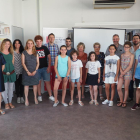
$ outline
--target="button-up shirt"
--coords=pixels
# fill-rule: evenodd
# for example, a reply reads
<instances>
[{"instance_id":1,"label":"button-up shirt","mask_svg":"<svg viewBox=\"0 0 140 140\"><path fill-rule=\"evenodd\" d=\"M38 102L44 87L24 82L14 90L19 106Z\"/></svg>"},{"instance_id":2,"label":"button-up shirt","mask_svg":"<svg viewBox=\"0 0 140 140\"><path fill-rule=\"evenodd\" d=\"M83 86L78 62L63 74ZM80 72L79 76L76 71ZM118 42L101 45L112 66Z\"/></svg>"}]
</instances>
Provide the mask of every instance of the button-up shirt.
<instances>
[{"instance_id":1,"label":"button-up shirt","mask_svg":"<svg viewBox=\"0 0 140 140\"><path fill-rule=\"evenodd\" d=\"M122 55L125 51L124 52L124 48L120 43L119 46L118 46L116 51L115 54L120 57L121 57L121 53ZM108 47L105 54L106 56L110 55L109 48L110 47Z\"/></svg>"},{"instance_id":2,"label":"button-up shirt","mask_svg":"<svg viewBox=\"0 0 140 140\"><path fill-rule=\"evenodd\" d=\"M46 43L48 44L44 44L49 50L50 51L51 59L51 66L54 66L55 62L55 57L59 55L59 49L58 45L54 43L52 46L50 43Z\"/></svg>"}]
</instances>

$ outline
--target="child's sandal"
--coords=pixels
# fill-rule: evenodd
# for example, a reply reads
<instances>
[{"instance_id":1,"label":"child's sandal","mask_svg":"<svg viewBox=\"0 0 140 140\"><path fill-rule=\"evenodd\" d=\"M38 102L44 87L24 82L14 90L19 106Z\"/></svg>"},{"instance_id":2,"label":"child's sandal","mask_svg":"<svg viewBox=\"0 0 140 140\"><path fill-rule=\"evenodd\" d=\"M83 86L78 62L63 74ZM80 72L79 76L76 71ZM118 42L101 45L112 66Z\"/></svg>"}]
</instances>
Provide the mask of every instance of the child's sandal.
<instances>
[{"instance_id":1,"label":"child's sandal","mask_svg":"<svg viewBox=\"0 0 140 140\"><path fill-rule=\"evenodd\" d=\"M0 111L1 115L5 115L5 111L1 110Z\"/></svg>"},{"instance_id":2,"label":"child's sandal","mask_svg":"<svg viewBox=\"0 0 140 140\"><path fill-rule=\"evenodd\" d=\"M83 102L82 101L78 101L78 102L80 106L84 106Z\"/></svg>"},{"instance_id":3,"label":"child's sandal","mask_svg":"<svg viewBox=\"0 0 140 140\"><path fill-rule=\"evenodd\" d=\"M126 108L127 104L126 103L122 103L122 107L125 108Z\"/></svg>"},{"instance_id":4,"label":"child's sandal","mask_svg":"<svg viewBox=\"0 0 140 140\"><path fill-rule=\"evenodd\" d=\"M91 106L94 102L94 100L91 100L89 103Z\"/></svg>"},{"instance_id":5,"label":"child's sandal","mask_svg":"<svg viewBox=\"0 0 140 140\"><path fill-rule=\"evenodd\" d=\"M100 100L104 100L104 98L102 94L100 94Z\"/></svg>"},{"instance_id":6,"label":"child's sandal","mask_svg":"<svg viewBox=\"0 0 140 140\"><path fill-rule=\"evenodd\" d=\"M123 103L121 102L120 102L116 105L119 107L121 107Z\"/></svg>"},{"instance_id":7,"label":"child's sandal","mask_svg":"<svg viewBox=\"0 0 140 140\"><path fill-rule=\"evenodd\" d=\"M5 104L5 109L10 109L9 104Z\"/></svg>"},{"instance_id":8,"label":"child's sandal","mask_svg":"<svg viewBox=\"0 0 140 140\"><path fill-rule=\"evenodd\" d=\"M69 104L70 106L73 105L74 101L72 100L70 100Z\"/></svg>"},{"instance_id":9,"label":"child's sandal","mask_svg":"<svg viewBox=\"0 0 140 140\"><path fill-rule=\"evenodd\" d=\"M13 106L12 103L9 103L9 105L11 109L15 108L14 104Z\"/></svg>"},{"instance_id":10,"label":"child's sandal","mask_svg":"<svg viewBox=\"0 0 140 140\"><path fill-rule=\"evenodd\" d=\"M95 105L98 106L100 104L96 101L95 100Z\"/></svg>"}]
</instances>

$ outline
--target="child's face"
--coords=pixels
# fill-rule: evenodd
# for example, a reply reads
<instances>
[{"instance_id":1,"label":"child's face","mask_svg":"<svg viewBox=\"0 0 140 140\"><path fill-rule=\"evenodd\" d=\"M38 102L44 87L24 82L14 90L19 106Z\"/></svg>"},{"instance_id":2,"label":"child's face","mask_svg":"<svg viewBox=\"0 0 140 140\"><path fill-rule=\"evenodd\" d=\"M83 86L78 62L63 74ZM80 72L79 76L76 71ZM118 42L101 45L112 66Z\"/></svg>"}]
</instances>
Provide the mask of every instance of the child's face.
<instances>
[{"instance_id":1,"label":"child's face","mask_svg":"<svg viewBox=\"0 0 140 140\"><path fill-rule=\"evenodd\" d=\"M64 55L66 54L67 50L65 47L62 47L60 50L61 54Z\"/></svg>"},{"instance_id":2,"label":"child's face","mask_svg":"<svg viewBox=\"0 0 140 140\"><path fill-rule=\"evenodd\" d=\"M72 56L72 59L75 60L77 59L77 54L75 52Z\"/></svg>"},{"instance_id":3,"label":"child's face","mask_svg":"<svg viewBox=\"0 0 140 140\"><path fill-rule=\"evenodd\" d=\"M90 59L92 60L90 61L95 61L95 54L91 54Z\"/></svg>"},{"instance_id":4,"label":"child's face","mask_svg":"<svg viewBox=\"0 0 140 140\"><path fill-rule=\"evenodd\" d=\"M129 45L125 45L124 48L125 52L129 52L131 47Z\"/></svg>"},{"instance_id":5,"label":"child's face","mask_svg":"<svg viewBox=\"0 0 140 140\"><path fill-rule=\"evenodd\" d=\"M111 46L109 49L110 54L115 54L115 52L116 50L114 46Z\"/></svg>"}]
</instances>

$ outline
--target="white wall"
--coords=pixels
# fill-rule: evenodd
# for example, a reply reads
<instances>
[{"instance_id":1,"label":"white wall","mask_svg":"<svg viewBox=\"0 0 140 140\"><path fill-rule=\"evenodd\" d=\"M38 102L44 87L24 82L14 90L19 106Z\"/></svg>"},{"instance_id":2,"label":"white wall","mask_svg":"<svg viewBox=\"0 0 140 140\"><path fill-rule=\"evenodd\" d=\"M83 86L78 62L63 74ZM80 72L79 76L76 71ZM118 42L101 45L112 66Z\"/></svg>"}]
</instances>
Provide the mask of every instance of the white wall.
<instances>
[{"instance_id":1,"label":"white wall","mask_svg":"<svg viewBox=\"0 0 140 140\"><path fill-rule=\"evenodd\" d=\"M140 21L140 14L139 16L140 10L140 0L136 0L136 4L134 4L131 8L127 9L93 9L93 0L69 0L71 1L65 0L49 0L51 1L45 0L40 0L41 2L42 7L41 12L42 13L41 17L42 21L41 23L42 27L58 27L63 28L61 27L72 29L70 28L74 27L75 23L79 23L83 21L84 23L93 22L119 22L136 21Z\"/></svg>"}]
</instances>

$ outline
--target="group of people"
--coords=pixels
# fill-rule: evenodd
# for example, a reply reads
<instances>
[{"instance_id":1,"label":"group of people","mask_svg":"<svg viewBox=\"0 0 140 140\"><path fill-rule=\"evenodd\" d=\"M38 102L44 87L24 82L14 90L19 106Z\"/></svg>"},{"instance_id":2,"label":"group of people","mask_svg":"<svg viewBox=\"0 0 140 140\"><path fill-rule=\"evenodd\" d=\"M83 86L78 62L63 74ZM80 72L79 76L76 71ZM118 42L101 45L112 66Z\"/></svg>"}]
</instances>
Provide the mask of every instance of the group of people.
<instances>
[{"instance_id":1,"label":"group of people","mask_svg":"<svg viewBox=\"0 0 140 140\"><path fill-rule=\"evenodd\" d=\"M29 86L33 86L34 98L35 104L38 104L38 101L42 102L41 89L41 80L43 79L47 89L49 95L49 99L54 102L53 107L56 107L59 103L57 96L59 86L62 81L62 100L61 102L63 106L68 106L65 100L67 86L68 80L70 84L70 89L71 97L69 105L74 105L74 92L75 82L77 85L77 92L78 104L83 107L84 104L81 99L85 98L84 95L84 89L85 85L89 85L90 96L91 100L89 103L90 104L100 105L97 100L98 94L98 88L99 90L99 95L101 100L104 100L101 104L107 104L112 107L116 88L119 96L119 103L116 105L119 107L127 107L127 99L129 94L130 100L133 100L134 88L134 80L136 85L136 104L130 109L135 110L139 108L140 94L140 36L136 35L133 36L133 47L129 41L125 42L123 46L119 44L119 35L113 35L113 43L107 48L106 53L100 51L101 46L100 43L94 43L92 51L88 55L84 52L85 48L85 44L81 42L77 45L77 50L71 47L71 38L66 38L66 45L62 45L59 50L58 45L54 43L55 39L55 35L52 33L48 35L49 43L42 45L44 39L39 35L35 36L34 41L30 39L26 41L25 49L19 39L14 40L13 44L9 39L4 39L1 44L0 49L0 113L5 115L5 111L1 110L1 93L5 104L5 109L12 109L16 107L12 104L13 90L13 86L15 82L15 89L17 97L17 103L25 103L25 106L29 106L28 94L29 90ZM102 92L104 82L105 86L106 99L105 101ZM122 90L122 86L124 83L124 96ZM110 95L110 85L111 87L111 98ZM23 95L25 95L25 99L24 101Z\"/></svg>"}]
</instances>

